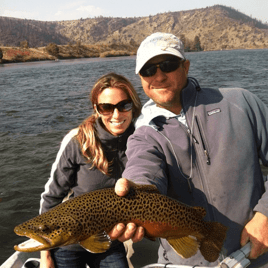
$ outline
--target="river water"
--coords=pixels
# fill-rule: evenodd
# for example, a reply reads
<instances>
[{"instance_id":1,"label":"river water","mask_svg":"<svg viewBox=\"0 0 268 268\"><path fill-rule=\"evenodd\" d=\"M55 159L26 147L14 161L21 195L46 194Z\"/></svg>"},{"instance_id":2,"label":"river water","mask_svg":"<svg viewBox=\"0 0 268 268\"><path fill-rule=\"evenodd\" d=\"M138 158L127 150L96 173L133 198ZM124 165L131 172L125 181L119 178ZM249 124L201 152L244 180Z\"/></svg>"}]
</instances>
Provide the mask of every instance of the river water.
<instances>
[{"instance_id":1,"label":"river water","mask_svg":"<svg viewBox=\"0 0 268 268\"><path fill-rule=\"evenodd\" d=\"M16 225L37 215L39 207L40 195L49 176L51 167L63 136L71 129L79 125L91 112L88 99L89 90L100 76L109 72L116 72L125 76L132 82L139 94L143 103L147 100L141 87L139 77L134 74L135 64L135 56L130 57L69 60L54 62L41 62L10 64L0 65L0 194L0 265L14 252L13 245L26 240L15 235L12 231ZM189 75L196 78L202 87L242 87L253 92L268 105L268 49L264 50L244 50L186 53L191 62Z\"/></svg>"}]
</instances>

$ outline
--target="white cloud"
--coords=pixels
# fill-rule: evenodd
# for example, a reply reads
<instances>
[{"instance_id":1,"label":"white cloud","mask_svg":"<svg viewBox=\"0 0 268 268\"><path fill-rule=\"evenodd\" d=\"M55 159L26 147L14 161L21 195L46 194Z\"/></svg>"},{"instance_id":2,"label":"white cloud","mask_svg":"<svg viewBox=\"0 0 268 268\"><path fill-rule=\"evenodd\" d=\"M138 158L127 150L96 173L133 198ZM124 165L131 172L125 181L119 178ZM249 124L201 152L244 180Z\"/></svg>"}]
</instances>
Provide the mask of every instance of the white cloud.
<instances>
[{"instance_id":1,"label":"white cloud","mask_svg":"<svg viewBox=\"0 0 268 268\"><path fill-rule=\"evenodd\" d=\"M17 18L26 19L24 18L38 20L38 14L39 16L38 12L30 12L24 11L8 10L4 10L1 15L2 16Z\"/></svg>"},{"instance_id":2,"label":"white cloud","mask_svg":"<svg viewBox=\"0 0 268 268\"><path fill-rule=\"evenodd\" d=\"M77 16L76 12L66 11L59 10L57 13L55 13L52 20L60 21L63 20L74 20L78 19Z\"/></svg>"},{"instance_id":3,"label":"white cloud","mask_svg":"<svg viewBox=\"0 0 268 268\"><path fill-rule=\"evenodd\" d=\"M106 16L110 13L100 8L90 5L84 6L86 5L81 5L84 1L79 1L81 2L69 4L63 7L55 13L55 20L74 20L82 18L96 17L101 15ZM77 4L80 4L78 7Z\"/></svg>"},{"instance_id":4,"label":"white cloud","mask_svg":"<svg viewBox=\"0 0 268 268\"><path fill-rule=\"evenodd\" d=\"M104 10L98 7L92 6L93 5L90 5L86 6L80 6L79 8L75 9L82 14L86 15L88 17L93 17L103 15L103 16L107 14L108 13Z\"/></svg>"},{"instance_id":5,"label":"white cloud","mask_svg":"<svg viewBox=\"0 0 268 268\"><path fill-rule=\"evenodd\" d=\"M77 1L70 3L68 3L62 8L67 10L70 9L74 9L84 4L86 2L83 0L81 1Z\"/></svg>"}]
</instances>

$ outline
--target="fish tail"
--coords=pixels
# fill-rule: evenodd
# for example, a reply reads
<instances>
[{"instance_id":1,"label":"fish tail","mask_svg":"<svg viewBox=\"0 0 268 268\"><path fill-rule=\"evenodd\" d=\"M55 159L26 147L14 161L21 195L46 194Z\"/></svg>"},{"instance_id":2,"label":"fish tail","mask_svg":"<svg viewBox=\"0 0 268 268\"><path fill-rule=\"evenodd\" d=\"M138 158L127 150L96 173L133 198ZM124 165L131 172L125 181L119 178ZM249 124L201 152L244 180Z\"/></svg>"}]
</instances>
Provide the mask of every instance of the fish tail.
<instances>
[{"instance_id":1,"label":"fish tail","mask_svg":"<svg viewBox=\"0 0 268 268\"><path fill-rule=\"evenodd\" d=\"M226 237L227 227L226 227L220 223L216 222L208 222L207 225L209 233L201 242L200 247L200 251L201 253L207 261L212 262L216 261L218 258L222 248L224 241Z\"/></svg>"}]
</instances>

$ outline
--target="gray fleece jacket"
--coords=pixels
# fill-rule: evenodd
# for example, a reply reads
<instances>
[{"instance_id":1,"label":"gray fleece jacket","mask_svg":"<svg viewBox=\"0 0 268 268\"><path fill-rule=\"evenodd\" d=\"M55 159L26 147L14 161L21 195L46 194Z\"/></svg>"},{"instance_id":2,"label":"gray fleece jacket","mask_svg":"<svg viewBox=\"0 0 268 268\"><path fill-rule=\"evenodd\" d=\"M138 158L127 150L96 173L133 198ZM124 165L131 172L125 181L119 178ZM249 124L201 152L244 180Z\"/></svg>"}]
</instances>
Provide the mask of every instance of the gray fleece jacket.
<instances>
[{"instance_id":1,"label":"gray fleece jacket","mask_svg":"<svg viewBox=\"0 0 268 268\"><path fill-rule=\"evenodd\" d=\"M128 139L127 150L128 163L122 176L140 184L155 184L161 192L184 203L194 206L202 206L208 211L204 220L217 221L229 227L222 254L216 263L208 263L199 252L191 258L183 259L178 256L169 245L166 240L162 239L159 251L159 263L167 263L209 266L214 266L226 256L240 248L240 238L241 232L246 223L253 217L255 211L259 211L268 217L268 194L265 190L265 180L261 170L260 159L263 165L268 166L268 109L263 102L247 90L235 88L231 89L220 89L200 88L195 79L188 79L188 86L182 90L181 99L188 127L179 122L175 114L166 115L167 111L156 106L151 99L143 106L142 115L138 118L136 132ZM258 263L262 264L268 262L267 254L252 263L251 267L258 267Z\"/></svg>"},{"instance_id":2,"label":"gray fleece jacket","mask_svg":"<svg viewBox=\"0 0 268 268\"><path fill-rule=\"evenodd\" d=\"M75 137L78 132L78 128L72 130L64 137L55 161L52 167L50 177L45 186L45 191L41 194L40 209L40 214L45 212L59 204L62 203L63 199L75 197L85 193L104 188L113 187L118 179L121 178L127 159L125 154L127 139L134 131L134 126L132 123L129 127L122 135L114 136L105 130L99 120L97 120L95 126L105 154L109 162L112 162L111 168L112 168L110 176L104 174L96 168L91 168L91 163L88 163L83 155L82 155L79 143ZM65 247L65 249L76 251L86 251L78 245L70 245ZM116 241L112 243L114 247L120 243ZM71 196L67 195L72 192Z\"/></svg>"}]
</instances>

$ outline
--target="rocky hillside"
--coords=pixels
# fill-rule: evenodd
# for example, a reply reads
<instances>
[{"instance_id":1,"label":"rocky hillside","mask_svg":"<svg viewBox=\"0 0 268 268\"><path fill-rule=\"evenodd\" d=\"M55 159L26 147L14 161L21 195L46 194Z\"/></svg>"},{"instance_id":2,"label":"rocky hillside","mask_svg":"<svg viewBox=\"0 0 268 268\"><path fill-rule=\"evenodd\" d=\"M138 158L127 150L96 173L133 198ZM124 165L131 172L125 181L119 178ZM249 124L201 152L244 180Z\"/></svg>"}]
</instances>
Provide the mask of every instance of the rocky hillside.
<instances>
[{"instance_id":1,"label":"rocky hillside","mask_svg":"<svg viewBox=\"0 0 268 268\"><path fill-rule=\"evenodd\" d=\"M6 45L19 46L21 42L26 40L30 47L35 47L44 46L50 43L62 45L79 43L85 45L111 45L115 44L119 45L129 45L136 48L145 37L154 32L160 31L172 33L183 38L186 46L190 46L197 37L200 41L201 47L205 50L236 49L268 48L268 24L264 24L231 8L218 5L216 6L193 10L158 14L154 16L135 18L110 18L101 17L90 19L83 19L70 21L50 22L46 22L0 17L0 45Z\"/></svg>"}]
</instances>

